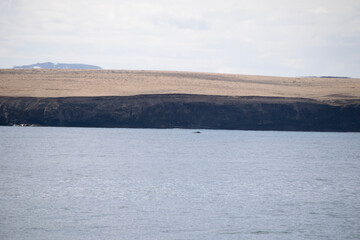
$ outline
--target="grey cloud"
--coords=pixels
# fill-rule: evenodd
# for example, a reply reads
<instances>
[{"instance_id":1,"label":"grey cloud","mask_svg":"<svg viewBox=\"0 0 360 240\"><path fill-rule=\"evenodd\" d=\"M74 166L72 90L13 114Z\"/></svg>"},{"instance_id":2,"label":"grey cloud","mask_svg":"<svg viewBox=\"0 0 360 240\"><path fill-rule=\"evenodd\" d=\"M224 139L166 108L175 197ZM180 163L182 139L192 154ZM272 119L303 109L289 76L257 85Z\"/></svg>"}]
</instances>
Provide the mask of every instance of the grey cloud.
<instances>
[{"instance_id":1,"label":"grey cloud","mask_svg":"<svg viewBox=\"0 0 360 240\"><path fill-rule=\"evenodd\" d=\"M202 30L209 29L209 27L208 23L202 20L194 19L183 19L168 17L165 21L170 24L179 28L185 29Z\"/></svg>"}]
</instances>

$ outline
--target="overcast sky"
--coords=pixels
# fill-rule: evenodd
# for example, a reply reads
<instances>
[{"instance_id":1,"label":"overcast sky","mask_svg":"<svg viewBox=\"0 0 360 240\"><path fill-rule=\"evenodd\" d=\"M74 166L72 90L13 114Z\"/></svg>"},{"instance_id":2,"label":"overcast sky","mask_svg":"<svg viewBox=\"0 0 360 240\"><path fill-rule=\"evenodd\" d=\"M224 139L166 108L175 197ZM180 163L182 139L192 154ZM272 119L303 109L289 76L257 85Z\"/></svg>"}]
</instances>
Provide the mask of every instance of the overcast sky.
<instances>
[{"instance_id":1,"label":"overcast sky","mask_svg":"<svg viewBox=\"0 0 360 240\"><path fill-rule=\"evenodd\" d=\"M223 0L219 1L207 0L89 0L0 0L0 68L10 68L14 66L50 61L56 63L81 63L97 65L107 69L126 69L169 70L288 76L326 75L360 77L360 0Z\"/></svg>"}]
</instances>

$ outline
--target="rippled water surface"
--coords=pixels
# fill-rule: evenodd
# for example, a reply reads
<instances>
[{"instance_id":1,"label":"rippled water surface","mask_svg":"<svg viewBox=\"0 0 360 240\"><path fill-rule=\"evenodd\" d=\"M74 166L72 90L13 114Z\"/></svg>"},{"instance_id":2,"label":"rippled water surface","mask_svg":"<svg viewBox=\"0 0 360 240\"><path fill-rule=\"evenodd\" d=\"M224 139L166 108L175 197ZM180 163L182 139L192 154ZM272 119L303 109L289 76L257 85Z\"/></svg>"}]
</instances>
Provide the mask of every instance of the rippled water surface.
<instances>
[{"instance_id":1,"label":"rippled water surface","mask_svg":"<svg viewBox=\"0 0 360 240\"><path fill-rule=\"evenodd\" d=\"M200 134L190 130L101 129L85 128L38 128L0 127L0 239L180 239L360 239L360 133L333 133L200 130Z\"/></svg>"}]
</instances>

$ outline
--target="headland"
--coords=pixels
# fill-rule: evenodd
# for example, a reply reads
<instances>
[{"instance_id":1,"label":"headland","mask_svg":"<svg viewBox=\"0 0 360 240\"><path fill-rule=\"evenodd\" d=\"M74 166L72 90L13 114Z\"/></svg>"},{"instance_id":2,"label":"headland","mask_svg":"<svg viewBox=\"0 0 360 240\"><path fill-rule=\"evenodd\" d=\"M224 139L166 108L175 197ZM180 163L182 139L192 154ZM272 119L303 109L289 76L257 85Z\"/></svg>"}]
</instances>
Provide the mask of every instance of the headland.
<instances>
[{"instance_id":1,"label":"headland","mask_svg":"<svg viewBox=\"0 0 360 240\"><path fill-rule=\"evenodd\" d=\"M319 78L300 78L188 72L162 71L95 70L33 69L0 69L0 125L19 125L85 127L167 128L265 130L320 131L360 131L360 79L323 77Z\"/></svg>"}]
</instances>

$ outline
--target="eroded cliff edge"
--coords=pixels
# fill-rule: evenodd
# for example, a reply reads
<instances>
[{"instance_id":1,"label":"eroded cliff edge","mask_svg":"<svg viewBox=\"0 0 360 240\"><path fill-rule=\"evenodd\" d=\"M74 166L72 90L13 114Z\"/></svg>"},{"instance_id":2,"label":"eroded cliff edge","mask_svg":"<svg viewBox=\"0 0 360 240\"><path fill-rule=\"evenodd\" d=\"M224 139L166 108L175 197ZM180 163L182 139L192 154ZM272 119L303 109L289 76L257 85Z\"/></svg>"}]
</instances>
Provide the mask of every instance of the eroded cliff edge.
<instances>
[{"instance_id":1,"label":"eroded cliff edge","mask_svg":"<svg viewBox=\"0 0 360 240\"><path fill-rule=\"evenodd\" d=\"M350 100L334 103L327 103L309 99L273 97L242 97L176 94L155 94L153 95L121 96L89 97L38 98L32 97L0 97L0 125L28 125L51 126L82 127L109 127L144 128L172 128L262 130L320 131L347 131L360 132L360 100Z\"/></svg>"}]
</instances>

